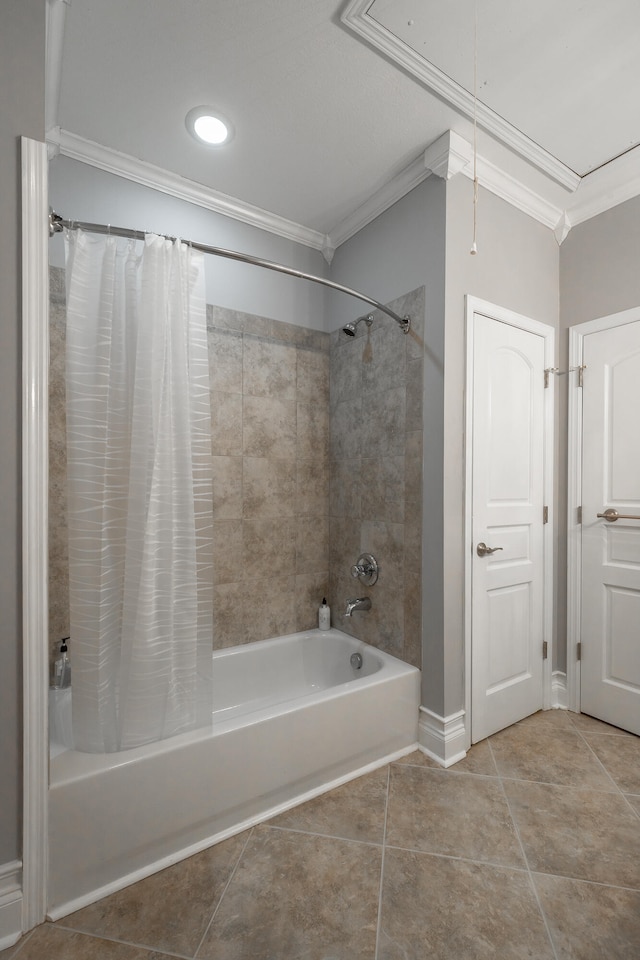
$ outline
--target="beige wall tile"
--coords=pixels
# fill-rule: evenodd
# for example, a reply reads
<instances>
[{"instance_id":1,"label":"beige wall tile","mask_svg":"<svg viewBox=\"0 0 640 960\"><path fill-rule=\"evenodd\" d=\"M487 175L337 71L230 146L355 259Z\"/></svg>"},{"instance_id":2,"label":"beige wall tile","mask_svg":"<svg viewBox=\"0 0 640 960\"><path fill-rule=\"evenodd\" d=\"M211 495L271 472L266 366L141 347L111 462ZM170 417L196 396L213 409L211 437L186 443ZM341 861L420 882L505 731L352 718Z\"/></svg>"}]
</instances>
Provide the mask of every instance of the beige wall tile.
<instances>
[{"instance_id":1,"label":"beige wall tile","mask_svg":"<svg viewBox=\"0 0 640 960\"><path fill-rule=\"evenodd\" d=\"M213 540L213 584L220 584L240 581L243 577L243 525L241 519L214 521Z\"/></svg>"},{"instance_id":2,"label":"beige wall tile","mask_svg":"<svg viewBox=\"0 0 640 960\"><path fill-rule=\"evenodd\" d=\"M215 329L209 328L207 332L209 360L210 387L212 391L238 394L242 392L242 363L243 341L240 332Z\"/></svg>"},{"instance_id":3,"label":"beige wall tile","mask_svg":"<svg viewBox=\"0 0 640 960\"><path fill-rule=\"evenodd\" d=\"M329 468L326 460L297 460L297 480L295 509L297 516L326 517L329 511Z\"/></svg>"},{"instance_id":4,"label":"beige wall tile","mask_svg":"<svg viewBox=\"0 0 640 960\"><path fill-rule=\"evenodd\" d=\"M329 561L329 520L325 517L297 517L296 522L296 573L300 575L309 573L316 574L322 571L326 577L328 573Z\"/></svg>"},{"instance_id":5,"label":"beige wall tile","mask_svg":"<svg viewBox=\"0 0 640 960\"><path fill-rule=\"evenodd\" d=\"M311 630L318 627L318 609L323 598L329 596L329 590L328 569L321 573L296 575L295 582L296 626L297 631ZM335 626L334 616L331 610L332 626Z\"/></svg>"},{"instance_id":6,"label":"beige wall tile","mask_svg":"<svg viewBox=\"0 0 640 960\"><path fill-rule=\"evenodd\" d=\"M328 404L329 398L329 356L328 349L322 351L307 349L303 347L298 347L296 357L296 397L299 402L308 402L323 405ZM327 349L328 347L328 334L327 336Z\"/></svg>"},{"instance_id":7,"label":"beige wall tile","mask_svg":"<svg viewBox=\"0 0 640 960\"><path fill-rule=\"evenodd\" d=\"M243 401L242 436L243 452L245 456L251 457L277 459L294 459L296 455L296 402L267 397L256 397L244 396Z\"/></svg>"},{"instance_id":8,"label":"beige wall tile","mask_svg":"<svg viewBox=\"0 0 640 960\"><path fill-rule=\"evenodd\" d=\"M332 461L330 465L330 516L335 517L350 517L354 519L359 519L361 515L361 505L363 496L369 495L367 490L363 492L362 483L362 462L359 457Z\"/></svg>"},{"instance_id":9,"label":"beige wall tile","mask_svg":"<svg viewBox=\"0 0 640 960\"><path fill-rule=\"evenodd\" d=\"M297 405L297 443L296 454L298 459L319 459L326 460L329 452L329 414L328 405L319 403L299 403Z\"/></svg>"},{"instance_id":10,"label":"beige wall tile","mask_svg":"<svg viewBox=\"0 0 640 960\"><path fill-rule=\"evenodd\" d=\"M277 517L293 517L296 512L296 460L271 460L260 458L243 457L243 499L242 508L244 517L248 519L263 519Z\"/></svg>"},{"instance_id":11,"label":"beige wall tile","mask_svg":"<svg viewBox=\"0 0 640 960\"><path fill-rule=\"evenodd\" d=\"M252 589L253 603L249 605L245 604L244 631L244 643L294 633L296 629L295 577L283 577L252 581Z\"/></svg>"},{"instance_id":12,"label":"beige wall tile","mask_svg":"<svg viewBox=\"0 0 640 960\"><path fill-rule=\"evenodd\" d=\"M214 520L238 519L242 517L242 488L243 478L242 457L215 456L212 459L213 501L213 514Z\"/></svg>"},{"instance_id":13,"label":"beige wall tile","mask_svg":"<svg viewBox=\"0 0 640 960\"><path fill-rule=\"evenodd\" d=\"M216 456L242 456L242 396L238 394L211 391L211 414L212 454Z\"/></svg>"},{"instance_id":14,"label":"beige wall tile","mask_svg":"<svg viewBox=\"0 0 640 960\"><path fill-rule=\"evenodd\" d=\"M247 580L261 580L294 575L296 567L296 520L292 518L278 518L265 520L245 520L243 526L243 548L242 579Z\"/></svg>"},{"instance_id":15,"label":"beige wall tile","mask_svg":"<svg viewBox=\"0 0 640 960\"><path fill-rule=\"evenodd\" d=\"M243 354L243 392L245 396L278 398L284 400L296 400L296 349L294 345L268 340L258 337L245 336Z\"/></svg>"},{"instance_id":16,"label":"beige wall tile","mask_svg":"<svg viewBox=\"0 0 640 960\"><path fill-rule=\"evenodd\" d=\"M213 649L220 649L245 643L244 620L244 611L246 603L246 589L243 583L234 582L214 586Z\"/></svg>"}]
</instances>

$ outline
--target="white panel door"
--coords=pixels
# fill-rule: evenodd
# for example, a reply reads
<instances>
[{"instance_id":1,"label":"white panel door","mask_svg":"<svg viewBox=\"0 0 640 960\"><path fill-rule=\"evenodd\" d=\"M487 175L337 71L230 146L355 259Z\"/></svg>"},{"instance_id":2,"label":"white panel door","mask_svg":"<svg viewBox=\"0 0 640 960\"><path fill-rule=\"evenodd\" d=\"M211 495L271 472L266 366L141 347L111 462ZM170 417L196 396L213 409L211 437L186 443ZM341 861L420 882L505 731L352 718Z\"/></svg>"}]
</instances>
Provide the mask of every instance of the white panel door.
<instances>
[{"instance_id":1,"label":"white panel door","mask_svg":"<svg viewBox=\"0 0 640 960\"><path fill-rule=\"evenodd\" d=\"M640 735L640 424L640 319L584 336L583 344L584 381L583 400L581 651L581 711ZM596 515L606 512L617 519L610 521Z\"/></svg>"},{"instance_id":2,"label":"white panel door","mask_svg":"<svg viewBox=\"0 0 640 960\"><path fill-rule=\"evenodd\" d=\"M473 332L472 547L472 609L471 640L472 742L476 742L540 709L543 701L544 559L543 526L544 462L544 336L476 313Z\"/></svg>"}]
</instances>

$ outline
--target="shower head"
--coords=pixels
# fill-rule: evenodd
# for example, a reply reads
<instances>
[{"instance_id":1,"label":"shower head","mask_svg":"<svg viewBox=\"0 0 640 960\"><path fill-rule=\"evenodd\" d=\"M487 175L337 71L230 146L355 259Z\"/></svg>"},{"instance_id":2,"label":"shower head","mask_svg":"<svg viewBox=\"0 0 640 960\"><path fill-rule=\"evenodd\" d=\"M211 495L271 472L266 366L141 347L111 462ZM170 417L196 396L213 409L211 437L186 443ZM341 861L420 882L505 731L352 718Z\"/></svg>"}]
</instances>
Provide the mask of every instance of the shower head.
<instances>
[{"instance_id":1,"label":"shower head","mask_svg":"<svg viewBox=\"0 0 640 960\"><path fill-rule=\"evenodd\" d=\"M373 315L369 314L358 318L357 320L347 323L342 329L345 334L351 337L355 336L357 326L360 322L364 321L369 328L373 321Z\"/></svg>"}]
</instances>

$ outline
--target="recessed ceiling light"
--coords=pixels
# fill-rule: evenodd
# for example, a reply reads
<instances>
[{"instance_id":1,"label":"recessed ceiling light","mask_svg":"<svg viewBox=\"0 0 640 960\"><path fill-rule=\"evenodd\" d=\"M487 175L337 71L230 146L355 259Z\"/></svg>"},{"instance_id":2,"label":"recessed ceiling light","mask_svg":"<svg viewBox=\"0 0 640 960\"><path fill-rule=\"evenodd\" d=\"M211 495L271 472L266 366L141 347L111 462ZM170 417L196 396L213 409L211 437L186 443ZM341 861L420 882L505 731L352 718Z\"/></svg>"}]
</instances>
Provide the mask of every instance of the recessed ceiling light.
<instances>
[{"instance_id":1,"label":"recessed ceiling light","mask_svg":"<svg viewBox=\"0 0 640 960\"><path fill-rule=\"evenodd\" d=\"M233 129L230 123L211 107L205 106L200 106L189 111L185 120L187 129L199 142L212 146L219 146L229 142L233 134Z\"/></svg>"}]
</instances>

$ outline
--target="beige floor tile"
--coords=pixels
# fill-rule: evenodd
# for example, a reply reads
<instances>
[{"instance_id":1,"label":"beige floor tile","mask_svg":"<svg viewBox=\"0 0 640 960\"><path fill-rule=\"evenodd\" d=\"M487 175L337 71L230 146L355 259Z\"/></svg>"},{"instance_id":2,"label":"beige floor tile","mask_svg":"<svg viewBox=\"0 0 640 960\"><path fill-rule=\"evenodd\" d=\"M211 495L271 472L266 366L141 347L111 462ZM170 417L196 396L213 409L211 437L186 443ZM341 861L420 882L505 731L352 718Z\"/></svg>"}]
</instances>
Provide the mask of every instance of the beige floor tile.
<instances>
[{"instance_id":1,"label":"beige floor tile","mask_svg":"<svg viewBox=\"0 0 640 960\"><path fill-rule=\"evenodd\" d=\"M629 796L629 794L626 798L627 800L640 817L640 796Z\"/></svg>"},{"instance_id":2,"label":"beige floor tile","mask_svg":"<svg viewBox=\"0 0 640 960\"><path fill-rule=\"evenodd\" d=\"M572 724L583 734L601 734L625 737L633 736L633 734L592 717L586 714L579 714L572 712L568 712L568 716Z\"/></svg>"},{"instance_id":3,"label":"beige floor tile","mask_svg":"<svg viewBox=\"0 0 640 960\"><path fill-rule=\"evenodd\" d=\"M529 865L533 871L640 889L640 835L637 819L621 795L542 784L510 781L503 782Z\"/></svg>"},{"instance_id":4,"label":"beige floor tile","mask_svg":"<svg viewBox=\"0 0 640 960\"><path fill-rule=\"evenodd\" d=\"M198 954L199 960L322 960L374 960L380 875L382 852L378 846L279 830L264 826L254 831Z\"/></svg>"},{"instance_id":5,"label":"beige floor tile","mask_svg":"<svg viewBox=\"0 0 640 960\"><path fill-rule=\"evenodd\" d=\"M519 871L405 851L387 850L385 854L382 896L381 925L378 960L499 960L552 960L553 952L527 872Z\"/></svg>"},{"instance_id":6,"label":"beige floor tile","mask_svg":"<svg viewBox=\"0 0 640 960\"><path fill-rule=\"evenodd\" d=\"M564 960L637 960L640 955L640 892L554 877L534 875L534 880L558 955Z\"/></svg>"},{"instance_id":7,"label":"beige floor tile","mask_svg":"<svg viewBox=\"0 0 640 960\"><path fill-rule=\"evenodd\" d=\"M59 921L59 925L94 935L113 938L155 949L192 955L196 950L246 842L247 834L242 834L231 838L83 909Z\"/></svg>"},{"instance_id":8,"label":"beige floor tile","mask_svg":"<svg viewBox=\"0 0 640 960\"><path fill-rule=\"evenodd\" d=\"M0 951L0 960L11 960L15 953L19 944L15 944L15 945Z\"/></svg>"},{"instance_id":9,"label":"beige floor tile","mask_svg":"<svg viewBox=\"0 0 640 960\"><path fill-rule=\"evenodd\" d=\"M640 794L640 738L633 736L626 737L618 736L603 736L599 735L589 738L590 745L612 778L623 792L631 794Z\"/></svg>"},{"instance_id":10,"label":"beige floor tile","mask_svg":"<svg viewBox=\"0 0 640 960\"><path fill-rule=\"evenodd\" d=\"M558 711L549 711L512 726L492 736L490 742L499 775L503 777L609 791L615 791L615 787L588 746L565 714Z\"/></svg>"},{"instance_id":11,"label":"beige floor tile","mask_svg":"<svg viewBox=\"0 0 640 960\"><path fill-rule=\"evenodd\" d=\"M391 769L386 841L388 845L510 866L524 866L521 850L500 781L467 774L455 774L445 771L398 765Z\"/></svg>"},{"instance_id":12,"label":"beige floor tile","mask_svg":"<svg viewBox=\"0 0 640 960\"><path fill-rule=\"evenodd\" d=\"M102 939L67 930L48 924L42 924L25 941L17 953L16 960L166 960L167 954Z\"/></svg>"},{"instance_id":13,"label":"beige floor tile","mask_svg":"<svg viewBox=\"0 0 640 960\"><path fill-rule=\"evenodd\" d=\"M417 750L393 762L393 765L406 765L430 768L431 769L443 769L442 766L421 751Z\"/></svg>"},{"instance_id":14,"label":"beige floor tile","mask_svg":"<svg viewBox=\"0 0 640 960\"><path fill-rule=\"evenodd\" d=\"M360 777L317 798L294 808L269 821L269 825L324 835L379 844L383 842L387 794L388 766L367 775Z\"/></svg>"},{"instance_id":15,"label":"beige floor tile","mask_svg":"<svg viewBox=\"0 0 640 960\"><path fill-rule=\"evenodd\" d=\"M494 777L498 776L496 765L489 746L489 741L485 740L472 746L464 758L448 768L449 771L457 773L471 773L485 776Z\"/></svg>"}]
</instances>

